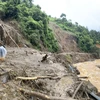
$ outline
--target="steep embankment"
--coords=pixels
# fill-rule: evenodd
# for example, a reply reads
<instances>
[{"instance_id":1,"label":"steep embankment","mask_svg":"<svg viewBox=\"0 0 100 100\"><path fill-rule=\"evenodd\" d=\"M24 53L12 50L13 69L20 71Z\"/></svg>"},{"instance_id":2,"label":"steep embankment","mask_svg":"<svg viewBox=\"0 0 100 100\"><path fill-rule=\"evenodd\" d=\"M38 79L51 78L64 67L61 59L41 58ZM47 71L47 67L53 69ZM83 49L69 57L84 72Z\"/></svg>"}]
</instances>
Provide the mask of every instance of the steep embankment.
<instances>
[{"instance_id":1,"label":"steep embankment","mask_svg":"<svg viewBox=\"0 0 100 100\"><path fill-rule=\"evenodd\" d=\"M57 55L60 57L64 57L64 59L65 59L71 63L74 63L81 62L93 59L95 57L91 54L85 53L81 53L81 52L77 45L75 36L72 35L65 31L64 31L58 26L54 23L52 22L51 21L49 25L51 29L52 29L56 39L57 39L59 45L60 51L61 53ZM0 40L2 40L5 45L12 47L16 46L23 47L27 47L25 46L30 47L28 46L32 47L30 43L25 39L23 35L20 31L20 27L19 29L18 24L16 21L5 21L7 22L0 21L1 26L0 27L1 38ZM43 47L43 44L40 46ZM43 50L45 50L44 48Z\"/></svg>"},{"instance_id":2,"label":"steep embankment","mask_svg":"<svg viewBox=\"0 0 100 100\"><path fill-rule=\"evenodd\" d=\"M57 39L59 46L61 54L60 52L57 56L57 57L61 57L59 58L64 59L69 62L72 63L82 62L94 59L96 56L92 54L88 53L86 53L82 52L78 46L77 41L75 36L70 32L65 31L59 27L56 23L52 22L50 22L49 25L50 28L52 29L56 39Z\"/></svg>"},{"instance_id":3,"label":"steep embankment","mask_svg":"<svg viewBox=\"0 0 100 100\"><path fill-rule=\"evenodd\" d=\"M17 21L13 21L12 19L12 21L8 21L4 22L0 20L0 43L2 43L4 45L12 47L16 47L17 46L22 47L27 46L31 46L31 43L30 43L25 39L23 35L20 31L20 27L19 29Z\"/></svg>"},{"instance_id":4,"label":"steep embankment","mask_svg":"<svg viewBox=\"0 0 100 100\"><path fill-rule=\"evenodd\" d=\"M80 52L80 50L77 45L75 36L71 35L70 33L61 29L58 25L53 22L50 22L49 25L51 29L52 29L57 40L60 48L61 52Z\"/></svg>"}]
</instances>

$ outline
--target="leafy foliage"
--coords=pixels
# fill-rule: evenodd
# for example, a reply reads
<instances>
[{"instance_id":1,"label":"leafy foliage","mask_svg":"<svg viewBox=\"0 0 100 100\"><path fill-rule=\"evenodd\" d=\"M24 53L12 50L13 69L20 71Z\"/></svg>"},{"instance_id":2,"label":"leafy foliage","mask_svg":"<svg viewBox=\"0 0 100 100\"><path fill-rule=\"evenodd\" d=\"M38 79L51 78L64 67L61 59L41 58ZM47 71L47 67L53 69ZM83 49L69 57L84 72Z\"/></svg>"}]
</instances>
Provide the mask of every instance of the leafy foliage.
<instances>
[{"instance_id":1,"label":"leafy foliage","mask_svg":"<svg viewBox=\"0 0 100 100\"><path fill-rule=\"evenodd\" d=\"M98 32L94 30L89 31L86 27L79 25L76 21L74 25L71 21L72 20L67 20L66 15L62 13L60 17L60 18L57 19L53 18L50 17L51 20L52 18L52 21L56 22L61 28L67 31L68 31L72 32L75 37L76 35L77 41L77 42L79 46L81 49L82 50L86 52L95 52L96 50L95 44L98 44L96 43L100 44L100 32Z\"/></svg>"},{"instance_id":2,"label":"leafy foliage","mask_svg":"<svg viewBox=\"0 0 100 100\"><path fill-rule=\"evenodd\" d=\"M48 28L48 21L49 21L48 17L45 13L41 11L41 7L39 5L35 6L32 2L32 0L1 0L0 3L0 5L2 8L0 12L2 12L3 13L1 17L2 20L11 19L15 19L20 25L21 30L24 36L28 39L29 39L29 40L35 48L40 49L42 48L41 44L47 49L50 51L55 52L58 50L58 46L57 42L54 37L52 32L53 31Z\"/></svg>"}]
</instances>

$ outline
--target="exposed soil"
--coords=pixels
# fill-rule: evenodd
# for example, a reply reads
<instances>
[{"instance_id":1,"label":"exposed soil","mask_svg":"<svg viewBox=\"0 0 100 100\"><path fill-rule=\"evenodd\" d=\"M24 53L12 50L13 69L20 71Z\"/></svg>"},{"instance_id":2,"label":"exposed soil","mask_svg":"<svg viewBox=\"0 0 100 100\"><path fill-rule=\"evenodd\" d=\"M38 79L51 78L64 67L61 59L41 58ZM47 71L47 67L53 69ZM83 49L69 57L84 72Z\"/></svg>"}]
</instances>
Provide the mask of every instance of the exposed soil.
<instances>
[{"instance_id":1,"label":"exposed soil","mask_svg":"<svg viewBox=\"0 0 100 100\"><path fill-rule=\"evenodd\" d=\"M91 54L83 53L79 53L80 51L78 47L77 48L76 38L70 34L69 34L61 29L55 24L54 23L50 23L50 27L52 28L55 33L55 36L59 43L60 49L62 53L56 54L48 52L43 52L29 48L21 48L13 47L17 45L13 42L9 36L9 34L18 45L20 47L25 47L25 41L19 31L16 31L19 29L16 27L16 23L12 22L6 22L6 24L1 21L0 20L1 26L0 30L1 34L0 39L1 40L8 45L12 47L7 47L7 49L8 53L5 61L4 62L0 62L0 100L42 100L28 94L25 94L19 91L19 87L27 90L36 91L40 93L47 94L45 95L51 96L65 98L69 97L71 98L67 100L73 100L72 96L75 92L75 91L81 82L81 80L77 75L78 70L75 69L72 65L72 63L81 62L88 60L93 60L94 56ZM87 88L90 92L92 90L96 93L97 93L97 89L90 83L88 81L88 83L84 81L84 82L77 93L76 93L74 98L78 100L88 100L86 99L94 100L93 98L86 94L87 92ZM28 80L24 81L15 79L19 76L22 77L26 77L45 76L51 76L52 78L41 79L33 80ZM44 62L40 62L47 53L48 57ZM92 88L88 89L88 87L88 86Z\"/></svg>"},{"instance_id":2,"label":"exposed soil","mask_svg":"<svg viewBox=\"0 0 100 100\"><path fill-rule=\"evenodd\" d=\"M48 58L53 60L50 60L55 63L47 62L42 63L41 60L42 58L45 54L41 52L37 51L33 49L25 48L17 49L19 48L7 48L8 52L8 54L5 62L1 62L1 64L0 68L2 68L1 71L2 73L7 71L8 73L10 70L10 77L13 79L8 80L8 81L6 84L4 77L7 77L5 76L1 77L1 83L0 90L1 88L2 95L0 95L1 100L3 100L4 96L8 99L6 100L22 100L23 97L24 99L25 100L29 100L21 95L17 90L18 87L22 87L30 90L31 88L33 91L35 87L35 90L41 92L45 94L45 93L49 95L61 97L65 97L67 96L66 91L69 88L74 84L74 80L72 76L69 77L68 72L64 66L60 63L57 63L55 58L48 53L50 57ZM48 75L53 75L61 78L60 80L58 79L54 80L46 79L40 79L36 81L35 80L35 85L33 81L33 84L29 83L31 82L27 83L22 83L25 85L22 85L19 83L20 81L15 80L15 77L20 76L46 76ZM5 84L2 83L3 81ZM26 53L27 51L27 55Z\"/></svg>"},{"instance_id":3,"label":"exposed soil","mask_svg":"<svg viewBox=\"0 0 100 100\"><path fill-rule=\"evenodd\" d=\"M67 53L69 52L62 52L64 53L60 53L56 55L56 58L59 58L66 61L67 62L71 63L72 64L80 62L89 61L93 61L96 57L96 55L94 54L86 53L72 52Z\"/></svg>"},{"instance_id":4,"label":"exposed soil","mask_svg":"<svg viewBox=\"0 0 100 100\"><path fill-rule=\"evenodd\" d=\"M62 63L65 61L58 62L56 58L55 57L56 54L52 54L48 52L45 52L45 53L29 48L7 48L8 53L6 58L5 62L1 62L0 69L1 74L0 79L0 92L1 92L0 96L0 100L34 100L32 96L22 94L18 89L19 88L24 88L24 89L37 91L41 93L46 94L50 96L60 97L64 98L72 96L76 88L81 81L77 76L75 73L71 73L71 71L69 71L68 63ZM54 78L56 79L40 79L33 81L24 81L16 80L16 77L21 76L31 76L29 77L38 76L47 76L49 75L56 77ZM48 54L49 56L46 62L41 62L42 58L45 54ZM81 98L83 98L82 95ZM59 78L55 78L57 77ZM77 95L79 95L78 93Z\"/></svg>"},{"instance_id":5,"label":"exposed soil","mask_svg":"<svg viewBox=\"0 0 100 100\"><path fill-rule=\"evenodd\" d=\"M17 46L22 47L27 47L25 46L29 47L32 47L32 45L26 40L21 32L19 26L18 28L18 23L15 21L8 21L4 22L0 20L0 45L3 44L1 45L6 45L12 47L19 47Z\"/></svg>"},{"instance_id":6,"label":"exposed soil","mask_svg":"<svg viewBox=\"0 0 100 100\"><path fill-rule=\"evenodd\" d=\"M52 22L50 22L49 25L52 30L53 30L55 37L57 40L58 41L61 52L80 52L80 50L78 46L77 45L75 36L71 35L70 32L65 31L60 28L59 26Z\"/></svg>"}]
</instances>

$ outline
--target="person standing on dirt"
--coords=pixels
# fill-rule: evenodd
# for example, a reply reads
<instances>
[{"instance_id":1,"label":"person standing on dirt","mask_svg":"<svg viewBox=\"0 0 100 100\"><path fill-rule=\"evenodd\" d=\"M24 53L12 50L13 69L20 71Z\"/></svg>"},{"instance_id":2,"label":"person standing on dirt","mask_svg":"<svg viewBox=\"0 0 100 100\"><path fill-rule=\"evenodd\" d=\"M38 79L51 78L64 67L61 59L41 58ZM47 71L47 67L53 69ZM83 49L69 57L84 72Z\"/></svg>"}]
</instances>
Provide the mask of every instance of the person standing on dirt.
<instances>
[{"instance_id":1,"label":"person standing on dirt","mask_svg":"<svg viewBox=\"0 0 100 100\"><path fill-rule=\"evenodd\" d=\"M7 53L7 51L5 47L6 46L0 46L0 61L4 61Z\"/></svg>"}]
</instances>

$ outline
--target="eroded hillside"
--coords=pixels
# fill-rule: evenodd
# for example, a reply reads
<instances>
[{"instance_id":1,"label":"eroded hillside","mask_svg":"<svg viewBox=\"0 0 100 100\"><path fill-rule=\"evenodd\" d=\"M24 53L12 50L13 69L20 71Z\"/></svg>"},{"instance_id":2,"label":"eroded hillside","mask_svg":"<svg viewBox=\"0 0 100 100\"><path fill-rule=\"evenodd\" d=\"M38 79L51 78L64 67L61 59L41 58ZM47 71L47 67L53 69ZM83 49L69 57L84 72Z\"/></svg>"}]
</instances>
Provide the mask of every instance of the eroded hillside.
<instances>
[{"instance_id":1,"label":"eroded hillside","mask_svg":"<svg viewBox=\"0 0 100 100\"><path fill-rule=\"evenodd\" d=\"M56 39L57 39L61 52L80 52L80 50L76 42L76 40L75 36L71 35L69 32L65 31L58 26L58 25L53 22L50 22L49 25L50 27L53 31Z\"/></svg>"},{"instance_id":2,"label":"eroded hillside","mask_svg":"<svg viewBox=\"0 0 100 100\"><path fill-rule=\"evenodd\" d=\"M30 43L26 40L21 32L19 26L18 28L18 23L15 21L9 21L3 22L1 19L0 21L0 44L12 47L20 47L31 46L32 48L31 44L32 43Z\"/></svg>"},{"instance_id":3,"label":"eroded hillside","mask_svg":"<svg viewBox=\"0 0 100 100\"><path fill-rule=\"evenodd\" d=\"M80 53L79 54L79 50L75 41L75 37L69 34L68 34L62 30L56 25L54 25L55 32L55 36L57 40L61 46L61 51L64 53L52 53L45 51L40 51L30 48L28 48L25 42L25 39L17 28L15 22L11 21L12 22L7 22L5 23L1 21L1 41L2 39L7 42L5 42L7 51L8 51L6 59L4 62L1 62L0 69L1 76L0 77L0 87L2 94L0 95L0 99L3 100L35 100L42 100L46 99L44 100L78 100L83 99L85 94L85 99L88 96L84 93L88 90L84 90L84 86L87 89L92 90L96 93L97 93L97 89L90 83L84 81L83 83L77 75L78 74L79 74L78 70L73 67L71 67L72 65L70 64L77 62L81 61L81 62L86 60L85 58L87 58L87 60L94 58L92 54ZM48 57L44 62L40 62L47 53ZM75 92L80 84L82 84L82 86L76 94ZM82 94L80 97L80 92L82 92ZM94 99L90 97L92 99L90 100L94 100ZM22 48L22 47L26 47L27 48ZM20 43L22 43L21 47ZM14 46L18 46L18 48L16 47ZM42 97L40 96L42 93ZM60 35L63 34L62 36Z\"/></svg>"}]
</instances>

